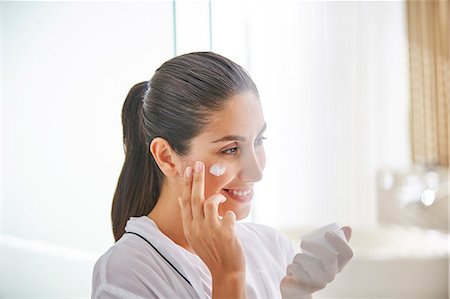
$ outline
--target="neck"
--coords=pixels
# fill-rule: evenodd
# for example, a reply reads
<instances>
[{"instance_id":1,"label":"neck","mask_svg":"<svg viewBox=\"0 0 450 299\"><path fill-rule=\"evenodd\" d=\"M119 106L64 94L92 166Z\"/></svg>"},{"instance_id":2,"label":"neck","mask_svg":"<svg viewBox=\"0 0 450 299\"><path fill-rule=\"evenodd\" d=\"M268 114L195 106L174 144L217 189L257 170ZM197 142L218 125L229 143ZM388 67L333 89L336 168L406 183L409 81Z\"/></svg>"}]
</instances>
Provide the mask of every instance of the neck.
<instances>
[{"instance_id":1,"label":"neck","mask_svg":"<svg viewBox=\"0 0 450 299\"><path fill-rule=\"evenodd\" d=\"M178 196L176 192L171 192L174 188L170 188L164 183L161 194L155 206L152 211L147 216L154 221L157 225L161 232L171 239L175 243L189 251L193 252L188 242L185 237L183 229L181 214L180 208L178 200Z\"/></svg>"}]
</instances>

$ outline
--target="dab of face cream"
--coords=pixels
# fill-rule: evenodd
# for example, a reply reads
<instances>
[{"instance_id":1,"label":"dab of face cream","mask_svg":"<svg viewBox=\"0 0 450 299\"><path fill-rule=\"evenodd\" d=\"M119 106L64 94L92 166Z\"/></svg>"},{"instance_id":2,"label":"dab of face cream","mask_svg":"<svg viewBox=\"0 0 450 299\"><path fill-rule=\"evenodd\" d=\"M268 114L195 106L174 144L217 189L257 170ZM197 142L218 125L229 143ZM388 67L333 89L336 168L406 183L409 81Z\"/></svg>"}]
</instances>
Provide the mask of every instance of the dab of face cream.
<instances>
[{"instance_id":1,"label":"dab of face cream","mask_svg":"<svg viewBox=\"0 0 450 299\"><path fill-rule=\"evenodd\" d=\"M220 164L216 163L217 164L213 164L210 168L210 173L214 175L215 176L220 176L224 174L226 170L226 167Z\"/></svg>"}]
</instances>

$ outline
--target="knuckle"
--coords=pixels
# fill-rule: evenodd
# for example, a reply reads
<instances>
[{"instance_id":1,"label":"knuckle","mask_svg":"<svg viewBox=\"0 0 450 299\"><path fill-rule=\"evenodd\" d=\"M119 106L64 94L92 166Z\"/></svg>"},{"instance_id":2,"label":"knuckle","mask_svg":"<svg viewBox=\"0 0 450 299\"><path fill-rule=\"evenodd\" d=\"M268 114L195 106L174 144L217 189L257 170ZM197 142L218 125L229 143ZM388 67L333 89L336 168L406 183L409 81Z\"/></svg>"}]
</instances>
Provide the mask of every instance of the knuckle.
<instances>
[{"instance_id":1,"label":"knuckle","mask_svg":"<svg viewBox=\"0 0 450 299\"><path fill-rule=\"evenodd\" d=\"M205 201L203 196L196 196L195 199L196 202L199 207L199 208L203 208L205 204Z\"/></svg>"},{"instance_id":2,"label":"knuckle","mask_svg":"<svg viewBox=\"0 0 450 299\"><path fill-rule=\"evenodd\" d=\"M193 229L191 228L189 232L189 238L192 240L198 240L200 235L197 229Z\"/></svg>"},{"instance_id":3,"label":"knuckle","mask_svg":"<svg viewBox=\"0 0 450 299\"><path fill-rule=\"evenodd\" d=\"M189 240L191 237L191 231L187 225L184 225L184 233L185 237Z\"/></svg>"},{"instance_id":4,"label":"knuckle","mask_svg":"<svg viewBox=\"0 0 450 299\"><path fill-rule=\"evenodd\" d=\"M213 240L218 241L216 240L221 240L222 238L220 234L221 233L216 232L214 232L212 233L211 234L212 241Z\"/></svg>"},{"instance_id":5,"label":"knuckle","mask_svg":"<svg viewBox=\"0 0 450 299\"><path fill-rule=\"evenodd\" d=\"M333 253L328 256L327 257L324 261L328 264L333 264L337 263L338 259L338 254Z\"/></svg>"},{"instance_id":6,"label":"knuckle","mask_svg":"<svg viewBox=\"0 0 450 299\"><path fill-rule=\"evenodd\" d=\"M206 201L205 204L204 208L207 213L211 215L214 215L216 213L217 209L216 205L213 203Z\"/></svg>"},{"instance_id":7,"label":"knuckle","mask_svg":"<svg viewBox=\"0 0 450 299\"><path fill-rule=\"evenodd\" d=\"M197 186L199 186L203 183L202 182L201 178L197 177L198 178L194 178L192 184L194 188L194 185L197 191L199 187Z\"/></svg>"},{"instance_id":8,"label":"knuckle","mask_svg":"<svg viewBox=\"0 0 450 299\"><path fill-rule=\"evenodd\" d=\"M181 203L182 207L186 207L189 203L189 202L188 198L184 197L181 197L180 200L180 205Z\"/></svg>"},{"instance_id":9,"label":"knuckle","mask_svg":"<svg viewBox=\"0 0 450 299\"><path fill-rule=\"evenodd\" d=\"M331 272L327 272L325 275L325 279L326 283L328 283L334 280L335 276L335 274Z\"/></svg>"},{"instance_id":10,"label":"knuckle","mask_svg":"<svg viewBox=\"0 0 450 299\"><path fill-rule=\"evenodd\" d=\"M348 253L348 257L349 259L353 258L354 254L353 250L349 247Z\"/></svg>"},{"instance_id":11,"label":"knuckle","mask_svg":"<svg viewBox=\"0 0 450 299\"><path fill-rule=\"evenodd\" d=\"M293 262L298 263L300 264L302 261L302 256L300 254L296 254L293 259Z\"/></svg>"},{"instance_id":12,"label":"knuckle","mask_svg":"<svg viewBox=\"0 0 450 299\"><path fill-rule=\"evenodd\" d=\"M316 290L324 289L327 285L326 279L323 277L319 277L321 278L317 278L312 281L312 285L314 286Z\"/></svg>"},{"instance_id":13,"label":"knuckle","mask_svg":"<svg viewBox=\"0 0 450 299\"><path fill-rule=\"evenodd\" d=\"M215 206L214 202L211 200L206 200L204 204L205 206L205 208L209 209L213 209Z\"/></svg>"},{"instance_id":14,"label":"knuckle","mask_svg":"<svg viewBox=\"0 0 450 299\"><path fill-rule=\"evenodd\" d=\"M198 173L196 173L193 177L193 181L197 183L201 181L202 180L202 176Z\"/></svg>"},{"instance_id":15,"label":"knuckle","mask_svg":"<svg viewBox=\"0 0 450 299\"><path fill-rule=\"evenodd\" d=\"M198 231L195 231L192 235L192 237L196 240L197 240L201 239L201 235L202 236Z\"/></svg>"},{"instance_id":16,"label":"knuckle","mask_svg":"<svg viewBox=\"0 0 450 299\"><path fill-rule=\"evenodd\" d=\"M296 266L295 265L291 263L291 265L290 263L287 267L287 273L292 274L294 273L294 269L292 269Z\"/></svg>"},{"instance_id":17,"label":"knuckle","mask_svg":"<svg viewBox=\"0 0 450 299\"><path fill-rule=\"evenodd\" d=\"M202 222L200 221L196 221L193 225L192 229L193 233L197 236L199 236L203 235L203 233L204 227Z\"/></svg>"}]
</instances>

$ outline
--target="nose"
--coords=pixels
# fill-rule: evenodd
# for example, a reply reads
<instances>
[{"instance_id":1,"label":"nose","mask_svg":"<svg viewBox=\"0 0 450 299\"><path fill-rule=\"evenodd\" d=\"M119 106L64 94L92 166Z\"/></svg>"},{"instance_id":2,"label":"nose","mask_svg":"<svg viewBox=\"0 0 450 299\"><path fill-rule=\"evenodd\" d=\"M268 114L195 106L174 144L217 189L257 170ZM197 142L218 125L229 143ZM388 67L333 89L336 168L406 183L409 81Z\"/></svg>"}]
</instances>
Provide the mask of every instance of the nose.
<instances>
[{"instance_id":1,"label":"nose","mask_svg":"<svg viewBox=\"0 0 450 299\"><path fill-rule=\"evenodd\" d=\"M264 152L257 155L254 150L247 153L249 154L242 157L242 168L240 174L240 180L244 182L256 182L262 180L262 172L264 168L265 162L265 157Z\"/></svg>"}]
</instances>

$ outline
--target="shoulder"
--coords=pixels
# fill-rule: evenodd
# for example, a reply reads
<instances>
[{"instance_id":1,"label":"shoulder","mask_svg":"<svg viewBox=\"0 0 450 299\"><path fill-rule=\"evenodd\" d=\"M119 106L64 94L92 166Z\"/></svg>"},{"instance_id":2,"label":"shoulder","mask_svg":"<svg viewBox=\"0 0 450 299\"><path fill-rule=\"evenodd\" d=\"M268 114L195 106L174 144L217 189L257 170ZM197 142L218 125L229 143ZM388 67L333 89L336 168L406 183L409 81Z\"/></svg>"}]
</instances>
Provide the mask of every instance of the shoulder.
<instances>
[{"instance_id":1,"label":"shoulder","mask_svg":"<svg viewBox=\"0 0 450 299\"><path fill-rule=\"evenodd\" d=\"M162 275L163 267L143 243L136 238L129 238L129 236L124 236L118 241L104 254L99 258L95 264L93 271L92 286L92 297L97 298L103 295L112 293L116 294L118 298L130 297L134 298L157 297L154 288L149 288L150 282L148 278L153 278L153 286L157 285L162 286L168 284L164 280Z\"/></svg>"},{"instance_id":2,"label":"shoulder","mask_svg":"<svg viewBox=\"0 0 450 299\"><path fill-rule=\"evenodd\" d=\"M109 282L123 278L119 276L126 276L128 277L138 270L139 268L134 267L140 258L141 253L139 253L139 244L134 244L133 240L129 239L124 236L111 247L96 261L94 268L94 278L101 280L101 282ZM114 273L114 275L110 274Z\"/></svg>"}]
</instances>

